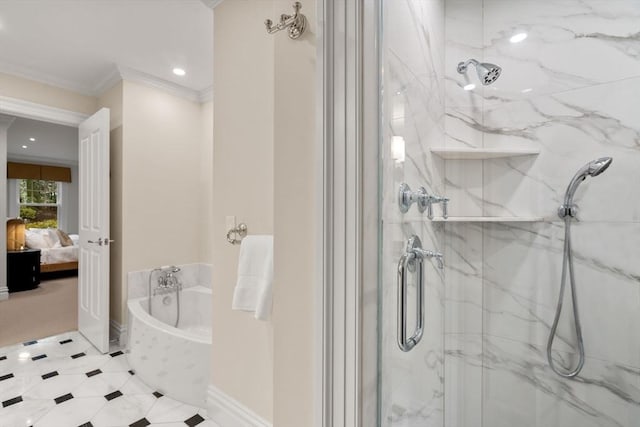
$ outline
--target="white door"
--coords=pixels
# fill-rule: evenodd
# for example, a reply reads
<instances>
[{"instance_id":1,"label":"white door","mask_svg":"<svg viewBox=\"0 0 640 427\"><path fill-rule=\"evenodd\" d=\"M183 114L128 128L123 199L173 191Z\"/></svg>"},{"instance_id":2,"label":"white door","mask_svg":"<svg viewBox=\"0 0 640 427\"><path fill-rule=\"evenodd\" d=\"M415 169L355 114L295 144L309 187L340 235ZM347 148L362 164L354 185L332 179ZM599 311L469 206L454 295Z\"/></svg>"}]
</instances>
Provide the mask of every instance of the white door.
<instances>
[{"instance_id":1,"label":"white door","mask_svg":"<svg viewBox=\"0 0 640 427\"><path fill-rule=\"evenodd\" d=\"M78 284L79 294L78 315L79 331L100 351L105 354L109 348L109 231L109 196L110 192L109 179L109 136L110 110L104 107L79 126L79 203L80 207L79 220L80 246Z\"/></svg>"}]
</instances>

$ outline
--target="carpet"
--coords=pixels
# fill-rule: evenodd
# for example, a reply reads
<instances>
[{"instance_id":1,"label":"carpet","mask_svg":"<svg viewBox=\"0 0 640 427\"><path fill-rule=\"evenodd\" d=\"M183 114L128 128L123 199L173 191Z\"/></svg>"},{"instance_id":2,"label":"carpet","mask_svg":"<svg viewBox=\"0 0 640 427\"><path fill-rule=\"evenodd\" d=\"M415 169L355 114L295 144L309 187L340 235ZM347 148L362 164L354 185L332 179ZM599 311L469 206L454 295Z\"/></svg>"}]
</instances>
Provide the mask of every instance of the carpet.
<instances>
[{"instance_id":1,"label":"carpet","mask_svg":"<svg viewBox=\"0 0 640 427\"><path fill-rule=\"evenodd\" d=\"M40 286L34 290L11 293L8 300L0 301L0 347L46 337L78 329L78 277L42 281Z\"/></svg>"}]
</instances>

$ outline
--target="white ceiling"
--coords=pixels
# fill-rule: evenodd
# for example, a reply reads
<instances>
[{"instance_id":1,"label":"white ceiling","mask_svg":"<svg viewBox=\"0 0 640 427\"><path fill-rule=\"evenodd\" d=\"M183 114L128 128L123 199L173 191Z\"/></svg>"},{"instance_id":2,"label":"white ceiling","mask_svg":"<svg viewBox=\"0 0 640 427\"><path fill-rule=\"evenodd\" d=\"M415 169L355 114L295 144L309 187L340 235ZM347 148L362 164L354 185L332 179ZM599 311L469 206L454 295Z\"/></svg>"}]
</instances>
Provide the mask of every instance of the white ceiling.
<instances>
[{"instance_id":1,"label":"white ceiling","mask_svg":"<svg viewBox=\"0 0 640 427\"><path fill-rule=\"evenodd\" d=\"M7 155L10 160L31 159L38 159L69 164L78 163L78 128L21 118L15 118L7 131ZM29 140L34 137L34 142Z\"/></svg>"},{"instance_id":2,"label":"white ceiling","mask_svg":"<svg viewBox=\"0 0 640 427\"><path fill-rule=\"evenodd\" d=\"M95 96L113 79L118 67L144 73L198 92L208 91L213 83L213 10L200 0L0 0L0 72L18 75ZM187 73L185 77L177 77L171 72L174 67L184 68Z\"/></svg>"}]
</instances>

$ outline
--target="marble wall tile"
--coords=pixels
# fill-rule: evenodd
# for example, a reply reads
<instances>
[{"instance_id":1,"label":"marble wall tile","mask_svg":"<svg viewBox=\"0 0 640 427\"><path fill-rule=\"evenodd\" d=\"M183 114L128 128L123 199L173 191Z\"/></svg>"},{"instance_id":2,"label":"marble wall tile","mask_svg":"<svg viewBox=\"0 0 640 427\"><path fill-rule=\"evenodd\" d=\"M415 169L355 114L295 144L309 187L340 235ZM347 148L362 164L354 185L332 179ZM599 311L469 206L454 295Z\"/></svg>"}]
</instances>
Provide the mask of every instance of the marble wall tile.
<instances>
[{"instance_id":1,"label":"marble wall tile","mask_svg":"<svg viewBox=\"0 0 640 427\"><path fill-rule=\"evenodd\" d=\"M482 112L483 98L483 93L474 69L470 68L466 74L457 73L457 64L472 58L482 62L484 56L483 35L483 1L447 0L445 8L445 32L446 40L445 63L445 93L447 109L472 108ZM475 85L474 90L463 90L469 85Z\"/></svg>"},{"instance_id":2,"label":"marble wall tile","mask_svg":"<svg viewBox=\"0 0 640 427\"><path fill-rule=\"evenodd\" d=\"M414 205L405 215L400 212L397 202L399 183L406 182L414 191L423 185L430 193L443 194L445 177L444 161L431 153L430 147L445 145L444 77L445 47L445 0L403 0L383 2L383 29L382 52L383 81L382 166L383 173L382 210L383 221L382 280L380 293L383 313L380 326L381 352L381 422L383 426L442 426L444 415L444 340L442 332L444 327L444 272L428 259L425 263L425 330L422 340L411 352L404 353L397 346L397 263L405 251L408 238L414 234L420 237L425 249L439 250L444 245L442 224L433 223ZM391 157L393 136L404 138L405 161L397 161ZM415 302L415 277L411 277L408 299ZM408 316L410 329L415 317L415 305L410 303Z\"/></svg>"},{"instance_id":3,"label":"marble wall tile","mask_svg":"<svg viewBox=\"0 0 640 427\"><path fill-rule=\"evenodd\" d=\"M404 251L407 240L412 235L419 235L425 249L438 249L442 243L442 224L435 225L428 222L417 221L400 224L386 224L383 228L383 271L381 342L382 371L380 377L382 394L381 399L382 426L411 426L415 425L440 426L443 419L444 392L443 388L444 376L444 345L442 332L444 327L444 272L438 269L435 263L425 260L424 285L425 323L424 335L418 345L409 352L402 352L397 346L397 263ZM415 275L411 274L409 280L407 325L409 330L413 329L415 316L416 280Z\"/></svg>"},{"instance_id":4,"label":"marble wall tile","mask_svg":"<svg viewBox=\"0 0 640 427\"><path fill-rule=\"evenodd\" d=\"M635 113L640 107L640 78L626 80L489 108L485 111L485 146L529 146L536 143L541 151L540 155L485 161L485 186L486 214L501 215L511 212L523 215L530 214L541 215L550 220L557 218L556 209L562 202L567 185L578 169L587 162L603 156L612 156L614 161L610 168L599 177L583 182L574 200L580 205L580 219L586 221L640 221L640 199L632 183L640 181L640 124Z\"/></svg>"},{"instance_id":5,"label":"marble wall tile","mask_svg":"<svg viewBox=\"0 0 640 427\"><path fill-rule=\"evenodd\" d=\"M445 414L444 427L479 427L482 422L482 415L483 405L482 392L483 384L482 380L483 370L483 340L481 334L445 334Z\"/></svg>"},{"instance_id":6,"label":"marble wall tile","mask_svg":"<svg viewBox=\"0 0 640 427\"><path fill-rule=\"evenodd\" d=\"M447 223L444 234L445 274L445 323L444 332L448 334L482 334L483 302L483 269L482 248L483 228L481 224Z\"/></svg>"},{"instance_id":7,"label":"marble wall tile","mask_svg":"<svg viewBox=\"0 0 640 427\"><path fill-rule=\"evenodd\" d=\"M559 294L564 238L563 223L544 223L533 226L485 226L483 254L484 258L484 333L541 346L546 345ZM640 239L640 223L590 223L586 222L572 225L572 238L577 292L586 352L589 357L640 367L640 343L635 330L627 325L640 324L640 267L628 254L637 251L637 243ZM571 351L576 349L568 281L562 318L554 347L561 351Z\"/></svg>"},{"instance_id":8,"label":"marble wall tile","mask_svg":"<svg viewBox=\"0 0 640 427\"><path fill-rule=\"evenodd\" d=\"M483 147L484 130L483 121L482 109L474 107L458 107L446 106L445 129L445 146L448 148L478 148Z\"/></svg>"},{"instance_id":9,"label":"marble wall tile","mask_svg":"<svg viewBox=\"0 0 640 427\"><path fill-rule=\"evenodd\" d=\"M450 200L448 204L448 211L450 216L482 216L484 207L483 191L484 189L483 180L484 176L483 171L483 163L478 161L456 160L448 160L446 163L446 195Z\"/></svg>"},{"instance_id":10,"label":"marble wall tile","mask_svg":"<svg viewBox=\"0 0 640 427\"><path fill-rule=\"evenodd\" d=\"M640 324L640 271L634 262L640 235L640 198L635 183L640 182L640 119L640 64L637 38L640 9L639 0L405 0L384 2L383 73L383 248L381 413L383 426L511 427L516 426L613 426L632 427L639 417L640 345L631 325ZM576 274L588 361L580 377L572 382L559 378L548 369L544 351L559 292L564 230L556 212L570 178L584 163L602 156L613 156L613 165L600 177L584 181L576 195L580 221L573 224ZM411 233L445 253L446 271L428 294L430 315L424 340L412 353L400 353L395 342L396 264ZM447 224L441 230L414 207L406 214L398 213L396 192L401 182L451 197L451 216L544 216L545 223L497 224ZM480 161L445 161L431 154L430 148L444 145L452 147L511 147L540 149L540 155ZM456 63L471 57L503 66L503 75L492 86L480 87L473 69L466 75L457 74ZM575 340L566 290L565 309L553 354L562 361L575 362ZM406 161L396 163L390 156L392 136L405 138ZM520 31L529 36L520 43L510 43L509 38ZM463 88L475 82L473 91Z\"/></svg>"},{"instance_id":11,"label":"marble wall tile","mask_svg":"<svg viewBox=\"0 0 640 427\"><path fill-rule=\"evenodd\" d=\"M382 61L384 70L383 93L382 155L383 159L383 219L395 222L425 218L414 207L405 215L399 213L397 205L399 183L405 182L415 189L423 186L431 193L442 194L444 190L444 162L430 153L430 146L444 146L444 89L442 83L444 71L444 1L407 0L403 1L386 2L384 8L384 20ZM405 145L405 160L401 162L391 158L393 136L403 138Z\"/></svg>"},{"instance_id":12,"label":"marble wall tile","mask_svg":"<svg viewBox=\"0 0 640 427\"><path fill-rule=\"evenodd\" d=\"M503 67L503 74L495 84L486 88L484 95L486 102L491 103L525 99L543 94L550 94L640 76L640 52L637 48L637 23L640 18L640 8L635 0L592 1L572 0L544 1L526 0L484 0L484 60L494 62ZM528 33L527 39L514 44L509 40L515 33Z\"/></svg>"},{"instance_id":13,"label":"marble wall tile","mask_svg":"<svg viewBox=\"0 0 640 427\"><path fill-rule=\"evenodd\" d=\"M212 272L212 268L211 264L196 263L192 264L177 265L181 270L176 275L184 288L200 286L211 288ZM149 276L151 269L147 269L132 272L128 272L127 276L128 284L128 299L133 299L148 296ZM154 274L154 279L151 284L153 288L157 285L155 273Z\"/></svg>"},{"instance_id":14,"label":"marble wall tile","mask_svg":"<svg viewBox=\"0 0 640 427\"><path fill-rule=\"evenodd\" d=\"M516 425L526 427L552 426L573 427L630 427L635 425L640 417L640 369L620 364L591 359L587 359L584 371L577 380L566 380L553 373L547 365L545 348L497 337L485 336L482 355L483 371L483 425L495 427L512 427Z\"/></svg>"}]
</instances>

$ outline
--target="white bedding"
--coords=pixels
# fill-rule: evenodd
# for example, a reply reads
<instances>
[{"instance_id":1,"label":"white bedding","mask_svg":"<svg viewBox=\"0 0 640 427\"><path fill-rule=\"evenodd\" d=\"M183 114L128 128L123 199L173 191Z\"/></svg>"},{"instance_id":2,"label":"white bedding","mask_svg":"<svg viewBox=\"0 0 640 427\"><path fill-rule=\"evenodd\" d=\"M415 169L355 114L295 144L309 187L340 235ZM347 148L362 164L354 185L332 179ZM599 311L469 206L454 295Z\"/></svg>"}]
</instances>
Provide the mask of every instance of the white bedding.
<instances>
[{"instance_id":1,"label":"white bedding","mask_svg":"<svg viewBox=\"0 0 640 427\"><path fill-rule=\"evenodd\" d=\"M52 264L78 261L79 245L79 236L75 234L68 235L73 242L73 246L62 247L56 229L27 229L25 232L26 243L29 248L41 250L41 264Z\"/></svg>"},{"instance_id":2,"label":"white bedding","mask_svg":"<svg viewBox=\"0 0 640 427\"><path fill-rule=\"evenodd\" d=\"M41 264L51 264L69 262L78 261L79 246L70 246L66 247L47 248L41 249Z\"/></svg>"}]
</instances>

